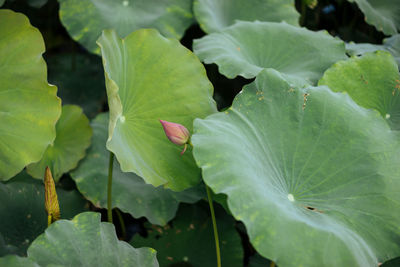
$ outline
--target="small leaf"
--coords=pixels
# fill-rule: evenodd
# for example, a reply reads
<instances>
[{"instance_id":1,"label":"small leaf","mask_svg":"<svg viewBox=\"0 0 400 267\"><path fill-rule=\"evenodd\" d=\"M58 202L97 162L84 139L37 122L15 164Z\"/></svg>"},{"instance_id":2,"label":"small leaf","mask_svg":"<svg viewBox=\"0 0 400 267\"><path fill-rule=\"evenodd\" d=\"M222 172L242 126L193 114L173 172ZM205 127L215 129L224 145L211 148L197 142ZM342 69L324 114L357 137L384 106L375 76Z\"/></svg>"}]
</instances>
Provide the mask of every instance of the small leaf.
<instances>
[{"instance_id":1,"label":"small leaf","mask_svg":"<svg viewBox=\"0 0 400 267\"><path fill-rule=\"evenodd\" d=\"M45 208L48 214L49 218L48 225L60 219L60 210L57 195L53 178L50 170L49 167L46 167L44 179L45 189Z\"/></svg>"},{"instance_id":2,"label":"small leaf","mask_svg":"<svg viewBox=\"0 0 400 267\"><path fill-rule=\"evenodd\" d=\"M62 114L56 125L56 138L53 143L46 150L41 160L27 166L27 172L35 178L43 178L43 171L48 165L56 182L58 181L63 174L76 167L78 163L85 155L85 151L90 145L90 141L92 134L92 130L90 126L88 118L84 115L81 108L75 105L64 105L62 108Z\"/></svg>"}]
</instances>

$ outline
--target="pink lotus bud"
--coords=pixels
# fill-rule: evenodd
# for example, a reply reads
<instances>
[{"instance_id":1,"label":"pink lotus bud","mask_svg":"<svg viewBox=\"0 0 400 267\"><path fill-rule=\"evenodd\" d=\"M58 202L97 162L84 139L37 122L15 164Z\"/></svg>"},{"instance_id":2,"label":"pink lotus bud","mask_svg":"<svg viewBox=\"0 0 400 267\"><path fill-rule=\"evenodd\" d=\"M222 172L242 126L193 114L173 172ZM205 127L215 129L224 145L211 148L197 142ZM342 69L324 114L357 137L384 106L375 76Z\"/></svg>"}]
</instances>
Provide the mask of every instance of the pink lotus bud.
<instances>
[{"instance_id":1,"label":"pink lotus bud","mask_svg":"<svg viewBox=\"0 0 400 267\"><path fill-rule=\"evenodd\" d=\"M162 120L159 121L162 125L165 133L168 139L173 143L177 145L185 145L184 150L180 153L182 154L186 151L188 140L189 142L190 134L189 132L183 125L166 121Z\"/></svg>"}]
</instances>

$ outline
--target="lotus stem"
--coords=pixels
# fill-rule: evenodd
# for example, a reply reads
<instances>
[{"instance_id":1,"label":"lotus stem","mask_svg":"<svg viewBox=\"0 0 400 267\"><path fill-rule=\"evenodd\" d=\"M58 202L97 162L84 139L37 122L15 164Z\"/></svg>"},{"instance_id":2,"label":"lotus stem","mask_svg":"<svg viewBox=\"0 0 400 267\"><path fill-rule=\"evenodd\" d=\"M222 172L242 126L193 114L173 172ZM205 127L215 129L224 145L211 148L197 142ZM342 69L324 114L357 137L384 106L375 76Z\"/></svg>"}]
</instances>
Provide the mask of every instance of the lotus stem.
<instances>
[{"instance_id":1,"label":"lotus stem","mask_svg":"<svg viewBox=\"0 0 400 267\"><path fill-rule=\"evenodd\" d=\"M124 221L122 215L121 211L118 209L115 210L119 220L122 234L122 239L125 240L126 238L126 229Z\"/></svg>"},{"instance_id":2,"label":"lotus stem","mask_svg":"<svg viewBox=\"0 0 400 267\"><path fill-rule=\"evenodd\" d=\"M112 183L113 167L114 155L111 151L110 154L109 160L108 179L107 198L107 208L108 222L112 223L113 222L112 217Z\"/></svg>"},{"instance_id":3,"label":"lotus stem","mask_svg":"<svg viewBox=\"0 0 400 267\"><path fill-rule=\"evenodd\" d=\"M220 252L219 239L218 232L215 215L212 197L210 188L206 185L206 188L208 200L209 203L212 220L213 228L214 232L214 236L216 248L217 264L218 267L221 267L221 259Z\"/></svg>"}]
</instances>

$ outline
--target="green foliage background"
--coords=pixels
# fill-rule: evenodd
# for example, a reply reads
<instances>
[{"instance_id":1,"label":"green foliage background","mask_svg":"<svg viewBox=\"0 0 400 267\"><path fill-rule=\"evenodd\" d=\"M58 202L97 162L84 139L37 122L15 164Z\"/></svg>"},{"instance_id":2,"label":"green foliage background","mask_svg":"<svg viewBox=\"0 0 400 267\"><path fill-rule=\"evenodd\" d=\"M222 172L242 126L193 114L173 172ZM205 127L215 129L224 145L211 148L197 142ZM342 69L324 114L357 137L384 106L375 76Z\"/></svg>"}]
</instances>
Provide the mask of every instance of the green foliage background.
<instances>
[{"instance_id":1,"label":"green foliage background","mask_svg":"<svg viewBox=\"0 0 400 267\"><path fill-rule=\"evenodd\" d=\"M222 266L267 266L273 262L279 266L378 266L396 266L400 252L400 40L400 2L389 0L120 0L0 0L0 262L0 266L42 266L53 265L95 266L212 266L216 263L211 220L206 202L205 183L213 190L222 249ZM50 166L56 181L62 220L46 228L42 176L45 166ZM170 143L162 130L159 119L183 124L192 134L192 147L183 155L179 154L182 148ZM109 152L114 152L113 224L106 223L107 183Z\"/></svg>"}]
</instances>

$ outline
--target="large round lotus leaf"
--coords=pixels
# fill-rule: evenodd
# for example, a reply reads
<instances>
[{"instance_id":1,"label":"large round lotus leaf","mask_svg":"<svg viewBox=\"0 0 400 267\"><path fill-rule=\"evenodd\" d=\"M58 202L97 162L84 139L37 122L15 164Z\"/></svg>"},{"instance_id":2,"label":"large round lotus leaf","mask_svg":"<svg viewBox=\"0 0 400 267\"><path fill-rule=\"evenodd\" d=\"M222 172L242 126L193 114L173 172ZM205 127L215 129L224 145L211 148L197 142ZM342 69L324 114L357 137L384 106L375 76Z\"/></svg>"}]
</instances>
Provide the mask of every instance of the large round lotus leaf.
<instances>
[{"instance_id":1,"label":"large round lotus leaf","mask_svg":"<svg viewBox=\"0 0 400 267\"><path fill-rule=\"evenodd\" d=\"M236 20L251 21L257 20L262 21L267 21L278 22L285 21L290 24L298 26L299 15L295 8L293 0L195 0L193 5L195 17L203 30L208 33L218 31L235 23Z\"/></svg>"},{"instance_id":2,"label":"large round lotus leaf","mask_svg":"<svg viewBox=\"0 0 400 267\"><path fill-rule=\"evenodd\" d=\"M392 129L396 130L400 130L400 76L396 62L388 52L380 51L373 53L367 53L360 57L353 57L345 61L340 61L334 64L331 68L327 70L322 78L319 82L320 85L327 85L332 91L344 92L348 93L356 103L364 107L376 109L388 122Z\"/></svg>"},{"instance_id":3,"label":"large round lotus leaf","mask_svg":"<svg viewBox=\"0 0 400 267\"><path fill-rule=\"evenodd\" d=\"M156 188L150 184L146 184L143 179L133 173L127 173L121 172L118 162L114 159L112 194L112 206L117 207L123 211L129 213L134 217L138 218L144 216L153 224L164 225L174 217L180 201L194 203L204 196L195 193L194 189L188 189L182 192L176 192L160 187ZM78 188L83 195L98 207L107 207L107 191L109 152L105 146L107 139L108 114L102 113L95 118L91 124L93 131L92 145L89 149L86 157L79 165L77 169L70 173L76 183Z\"/></svg>"},{"instance_id":4,"label":"large round lotus leaf","mask_svg":"<svg viewBox=\"0 0 400 267\"><path fill-rule=\"evenodd\" d=\"M89 124L87 117L82 113L82 109L80 107L73 105L66 105L62 107L62 114L56 125L56 138L53 144L49 146L45 152L43 157L39 162L31 164L27 167L27 172L35 178L43 179L46 166L50 167L53 177L56 182L63 174L76 167L80 159L82 159L85 155L85 150L89 147L92 134L92 130Z\"/></svg>"},{"instance_id":5,"label":"large round lotus leaf","mask_svg":"<svg viewBox=\"0 0 400 267\"><path fill-rule=\"evenodd\" d=\"M192 1L188 0L118 0L114 1L106 0L58 0L60 4L60 20L74 40L78 41L91 52L100 53L100 49L96 45L96 41L99 37L103 29L115 29L119 35L124 37L136 30L142 28L157 28L165 37L172 37L180 39L186 29L193 23L192 5Z\"/></svg>"},{"instance_id":6,"label":"large round lotus leaf","mask_svg":"<svg viewBox=\"0 0 400 267\"><path fill-rule=\"evenodd\" d=\"M84 267L101 266L120 267L118 266L135 267L158 267L155 250L150 248L145 248L135 249L127 243L118 240L113 224L101 222L100 213L86 212L74 217L71 221L61 220L55 222L41 235L32 243L28 250L28 257L42 266L56 265L65 266L79 266Z\"/></svg>"},{"instance_id":7,"label":"large round lotus leaf","mask_svg":"<svg viewBox=\"0 0 400 267\"><path fill-rule=\"evenodd\" d=\"M368 52L373 52L379 50L383 50L389 52L394 57L396 61L400 68L400 34L399 34L392 36L383 40L383 45L378 45L367 43L353 43L353 42L346 44L346 51L349 55L353 56L357 55L361 55Z\"/></svg>"},{"instance_id":8,"label":"large round lotus leaf","mask_svg":"<svg viewBox=\"0 0 400 267\"><path fill-rule=\"evenodd\" d=\"M365 16L365 21L369 24L374 26L378 30L388 35L393 35L397 33L400 28L400 1L386 0L347 0L350 2L356 2L358 6Z\"/></svg>"},{"instance_id":9,"label":"large round lotus leaf","mask_svg":"<svg viewBox=\"0 0 400 267\"><path fill-rule=\"evenodd\" d=\"M47 226L47 216L44 204L45 199L44 192L44 186L43 182L34 179L30 177L24 171L6 183L0 183L0 211L0 240L3 236L4 241L3 245L6 251L4 254L12 253L24 255L29 244L39 235L44 232ZM57 187L58 200L60 205L61 218L69 219L78 213L87 210L86 202L80 194L76 191L66 191ZM0 243L0 251L1 249L1 241Z\"/></svg>"},{"instance_id":10,"label":"large round lotus leaf","mask_svg":"<svg viewBox=\"0 0 400 267\"><path fill-rule=\"evenodd\" d=\"M58 88L58 95L62 100L63 104L75 104L81 106L84 112L89 118L93 118L101 111L103 106L106 101L106 92L104 78L104 72L102 65L101 58L95 55L80 53L62 53L60 54L51 54L46 57L46 61L48 65L48 79L50 83L55 84Z\"/></svg>"},{"instance_id":11,"label":"large round lotus leaf","mask_svg":"<svg viewBox=\"0 0 400 267\"><path fill-rule=\"evenodd\" d=\"M305 80L308 82L316 82L322 75L324 71L337 61L346 58L345 53L345 47L343 42L334 38L325 32L315 32L302 28L292 26L285 23L261 22L239 22L219 32L208 35L200 39L194 40L193 48L196 55L207 64L216 63L219 67L219 71L228 78L233 78L238 75L248 78L254 78L263 68L272 68L279 71L292 80Z\"/></svg>"},{"instance_id":12,"label":"large round lotus leaf","mask_svg":"<svg viewBox=\"0 0 400 267\"><path fill-rule=\"evenodd\" d=\"M129 242L134 246L150 246L157 250L157 257L161 266L169 267L176 266L187 266L196 267L215 266L217 261L216 258L215 244L212 224L209 207L204 201L202 205L182 205L178 212L177 216L169 225L162 227L147 225L149 229L147 239L137 235ZM243 251L240 237L235 228L235 222L232 217L226 214L221 207L216 209L216 217L220 240L222 266L239 267L243 267Z\"/></svg>"},{"instance_id":13,"label":"large round lotus leaf","mask_svg":"<svg viewBox=\"0 0 400 267\"><path fill-rule=\"evenodd\" d=\"M400 254L400 232L399 228L400 214L399 198L400 184L399 132L392 132L385 121L377 112L360 107L346 94L332 92L326 87L312 87L301 89L291 87L278 72L268 69L259 74L254 82L244 88L234 101L233 106L225 112L212 115L203 120L198 119L194 121L195 132L192 139L196 161L202 169L205 182L217 193L227 194L229 208L236 219L244 222L252 244L261 255L276 262L278 266L374 266Z\"/></svg>"},{"instance_id":14,"label":"large round lotus leaf","mask_svg":"<svg viewBox=\"0 0 400 267\"><path fill-rule=\"evenodd\" d=\"M158 186L162 184L176 191L183 190L200 182L200 171L195 163L190 149L181 156L180 152L182 148L170 142L167 138L159 121L160 119L181 124L191 131L194 118L202 118L216 111L215 103L212 98L213 88L206 75L204 67L194 55L176 40L163 38L156 30L148 29L143 29L130 34L126 39L120 39L114 31L104 31L98 43L102 51L110 113L109 130L109 137L107 141L107 148L115 154L124 172L133 172L141 177L148 183Z\"/></svg>"},{"instance_id":15,"label":"large round lotus leaf","mask_svg":"<svg viewBox=\"0 0 400 267\"><path fill-rule=\"evenodd\" d=\"M47 83L46 65L41 55L44 51L44 43L40 32L35 28L31 26L27 18L22 14L7 10L0 10L0 66L2 66L0 74L0 180L5 180L11 178L19 172L28 164L40 160L47 146L51 144L55 137L55 124L61 112L60 100L56 95L57 88Z\"/></svg>"}]
</instances>

